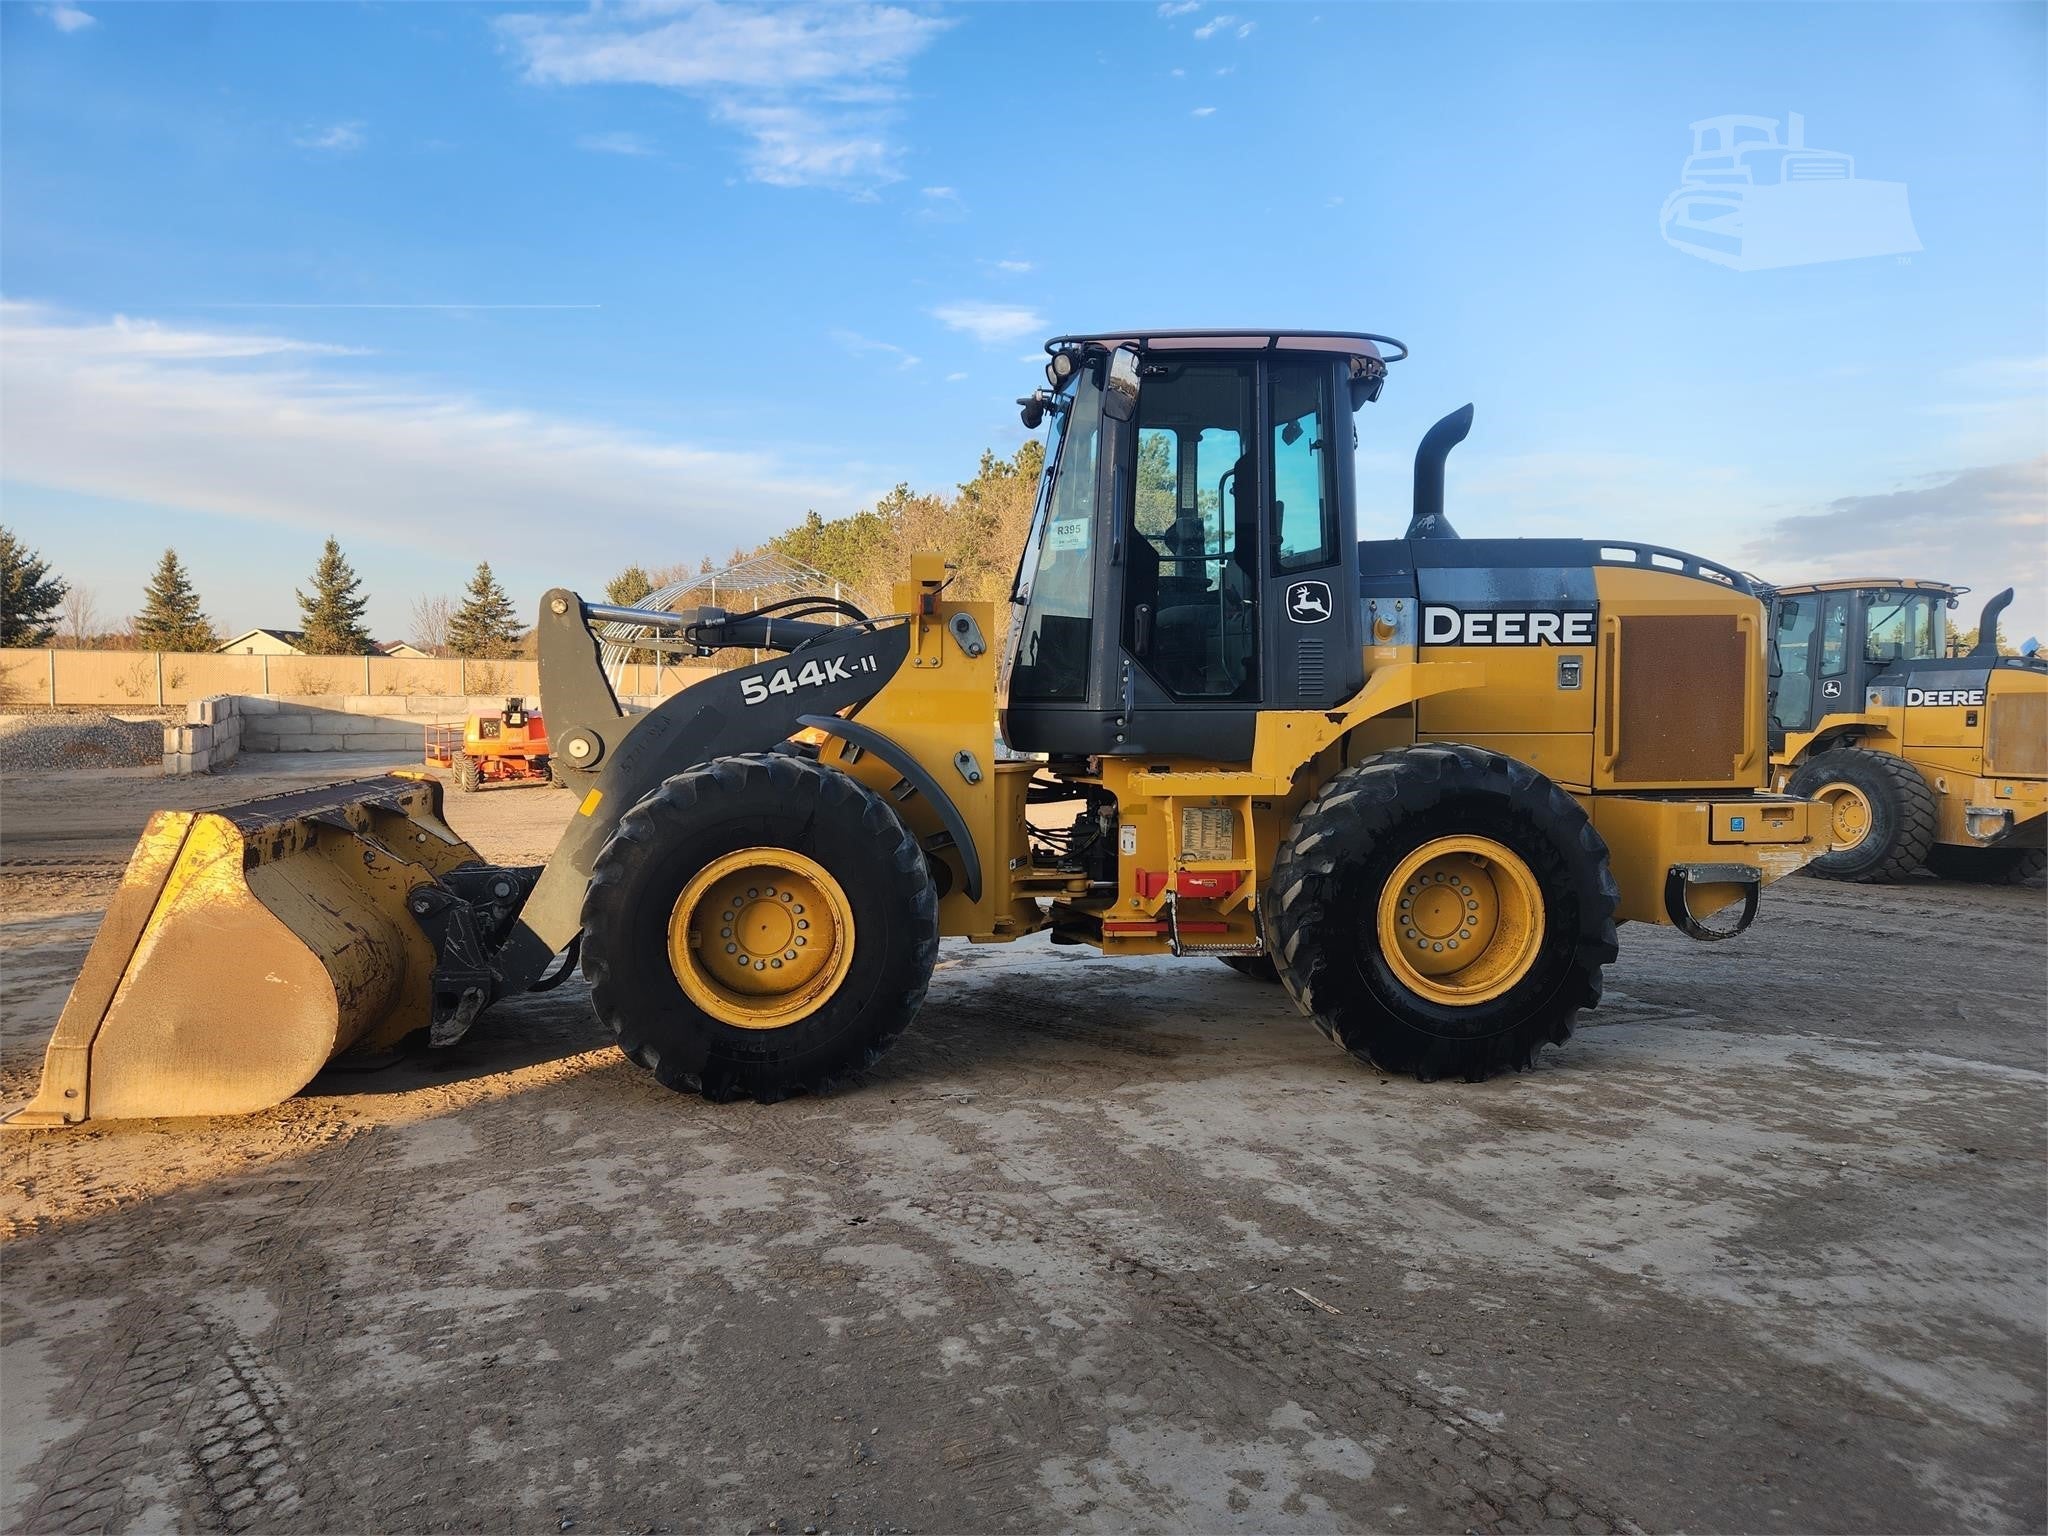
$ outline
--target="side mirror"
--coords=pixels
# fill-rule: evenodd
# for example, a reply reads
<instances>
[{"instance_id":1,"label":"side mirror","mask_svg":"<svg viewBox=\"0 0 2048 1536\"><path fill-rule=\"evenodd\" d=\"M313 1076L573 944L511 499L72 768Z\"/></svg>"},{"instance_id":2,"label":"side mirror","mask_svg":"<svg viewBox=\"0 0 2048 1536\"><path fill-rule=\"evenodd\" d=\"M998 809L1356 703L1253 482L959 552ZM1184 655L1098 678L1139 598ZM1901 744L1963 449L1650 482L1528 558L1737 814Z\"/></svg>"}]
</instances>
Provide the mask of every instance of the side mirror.
<instances>
[{"instance_id":1,"label":"side mirror","mask_svg":"<svg viewBox=\"0 0 2048 1536\"><path fill-rule=\"evenodd\" d=\"M1106 376L1103 400L1103 413L1113 421L1128 421L1135 415L1139 389L1138 354L1129 346L1120 346L1111 354Z\"/></svg>"}]
</instances>

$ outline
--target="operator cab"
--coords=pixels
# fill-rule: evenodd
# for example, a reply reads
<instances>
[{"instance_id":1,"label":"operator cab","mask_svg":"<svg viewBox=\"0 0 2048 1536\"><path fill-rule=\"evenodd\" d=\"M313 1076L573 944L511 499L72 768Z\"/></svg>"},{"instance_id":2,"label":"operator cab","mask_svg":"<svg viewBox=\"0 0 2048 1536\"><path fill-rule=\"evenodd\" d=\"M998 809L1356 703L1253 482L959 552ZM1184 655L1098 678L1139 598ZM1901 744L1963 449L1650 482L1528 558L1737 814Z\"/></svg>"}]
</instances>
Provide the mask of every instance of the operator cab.
<instances>
[{"instance_id":1,"label":"operator cab","mask_svg":"<svg viewBox=\"0 0 2048 1536\"><path fill-rule=\"evenodd\" d=\"M1363 685L1351 414L1380 393L1388 363L1407 356L1403 344L1369 333L1176 331L1059 337L1047 343L1049 386L1021 402L1027 427L1052 417L1044 481L1014 587L1005 728L1011 746L1063 756L1185 753L1224 761L1248 759L1259 710L1334 708Z\"/></svg>"},{"instance_id":2,"label":"operator cab","mask_svg":"<svg viewBox=\"0 0 2048 1536\"><path fill-rule=\"evenodd\" d=\"M1884 582L1834 582L1776 588L1771 601L1775 667L1771 720L1774 750L1787 732L1812 731L1827 714L1860 712L1869 686L1881 673L1919 663L1939 663L1948 657L1947 616L1968 589L1919 579Z\"/></svg>"}]
</instances>

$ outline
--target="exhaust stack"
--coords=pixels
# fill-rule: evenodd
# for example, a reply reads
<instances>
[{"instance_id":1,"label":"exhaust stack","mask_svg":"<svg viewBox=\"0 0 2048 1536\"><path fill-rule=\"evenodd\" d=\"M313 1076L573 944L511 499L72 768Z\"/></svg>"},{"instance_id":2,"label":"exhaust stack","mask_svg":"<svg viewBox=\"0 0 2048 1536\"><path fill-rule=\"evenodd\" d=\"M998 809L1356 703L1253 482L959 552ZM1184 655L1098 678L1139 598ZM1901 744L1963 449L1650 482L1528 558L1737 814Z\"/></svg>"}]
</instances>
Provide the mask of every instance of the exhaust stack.
<instances>
[{"instance_id":1,"label":"exhaust stack","mask_svg":"<svg viewBox=\"0 0 2048 1536\"><path fill-rule=\"evenodd\" d=\"M1445 461L1450 450L1466 438L1471 428L1474 407L1469 403L1436 422L1423 437L1416 454L1411 522L1404 538L1459 538L1458 534L1443 514Z\"/></svg>"},{"instance_id":2,"label":"exhaust stack","mask_svg":"<svg viewBox=\"0 0 2048 1536\"><path fill-rule=\"evenodd\" d=\"M1995 656L1999 654L1997 647L1997 627L2000 616L2013 599L2015 589L2008 587L1991 597L1985 605L1980 618L1977 641L1971 652L1971 656Z\"/></svg>"}]
</instances>

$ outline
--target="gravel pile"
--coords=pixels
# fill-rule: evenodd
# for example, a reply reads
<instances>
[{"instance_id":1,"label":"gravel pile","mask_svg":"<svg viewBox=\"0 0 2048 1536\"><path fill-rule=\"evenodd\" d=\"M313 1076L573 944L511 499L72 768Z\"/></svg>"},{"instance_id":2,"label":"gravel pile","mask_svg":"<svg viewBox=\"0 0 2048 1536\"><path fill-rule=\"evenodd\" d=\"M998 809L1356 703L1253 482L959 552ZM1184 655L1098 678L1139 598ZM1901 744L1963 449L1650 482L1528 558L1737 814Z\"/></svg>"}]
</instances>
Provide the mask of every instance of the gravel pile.
<instances>
[{"instance_id":1,"label":"gravel pile","mask_svg":"<svg viewBox=\"0 0 2048 1536\"><path fill-rule=\"evenodd\" d=\"M0 773L28 773L77 769L161 765L163 749L163 725L156 721L131 722L106 714L69 713L0 717Z\"/></svg>"}]
</instances>

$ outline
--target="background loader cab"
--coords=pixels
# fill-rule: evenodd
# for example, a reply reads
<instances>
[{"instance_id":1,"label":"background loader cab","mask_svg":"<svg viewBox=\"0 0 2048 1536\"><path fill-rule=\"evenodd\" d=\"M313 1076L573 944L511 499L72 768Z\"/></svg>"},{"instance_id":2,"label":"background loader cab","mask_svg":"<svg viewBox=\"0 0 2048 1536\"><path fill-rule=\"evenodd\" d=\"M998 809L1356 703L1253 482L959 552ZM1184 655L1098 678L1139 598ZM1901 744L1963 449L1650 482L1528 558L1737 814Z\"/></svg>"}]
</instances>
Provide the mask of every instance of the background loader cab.
<instances>
[{"instance_id":1,"label":"background loader cab","mask_svg":"<svg viewBox=\"0 0 2048 1536\"><path fill-rule=\"evenodd\" d=\"M2013 595L2009 588L1986 602L1971 653L1950 655L1947 618L1965 589L1925 580L1827 582L1777 588L1771 596L1775 668L1771 736L1775 780L1792 793L1819 799L1828 810L1836 849L1810 866L1818 875L1865 881L1901 879L1922 866L1955 878L2020 880L2042 873L2048 814L2048 662L1996 652L1997 619Z\"/></svg>"}]
</instances>

